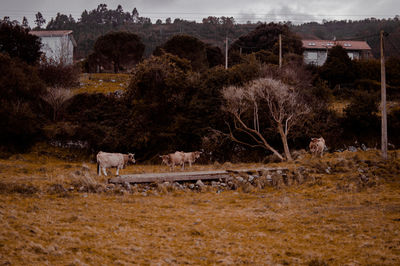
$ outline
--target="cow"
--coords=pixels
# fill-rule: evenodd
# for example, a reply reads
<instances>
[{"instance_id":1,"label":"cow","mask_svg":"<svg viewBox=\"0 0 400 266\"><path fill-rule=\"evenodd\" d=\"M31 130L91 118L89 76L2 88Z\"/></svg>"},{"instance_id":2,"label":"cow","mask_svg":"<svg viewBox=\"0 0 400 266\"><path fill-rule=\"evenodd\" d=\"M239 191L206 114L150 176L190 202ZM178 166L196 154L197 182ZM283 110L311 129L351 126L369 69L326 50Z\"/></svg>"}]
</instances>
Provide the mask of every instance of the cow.
<instances>
[{"instance_id":1,"label":"cow","mask_svg":"<svg viewBox=\"0 0 400 266\"><path fill-rule=\"evenodd\" d=\"M184 153L179 151L174 152L176 153L172 153L165 155L160 155L160 158L162 158L162 163L164 163L169 166L171 171L174 170L175 165L180 165L182 166L182 170L184 170Z\"/></svg>"},{"instance_id":2,"label":"cow","mask_svg":"<svg viewBox=\"0 0 400 266\"><path fill-rule=\"evenodd\" d=\"M194 163L196 159L198 159L202 153L203 152L197 151L194 152L184 153L184 163L188 162L189 163L189 167L193 166L192 165L192 163Z\"/></svg>"},{"instance_id":3,"label":"cow","mask_svg":"<svg viewBox=\"0 0 400 266\"><path fill-rule=\"evenodd\" d=\"M116 173L117 176L119 176L119 169L123 169L129 163L135 163L134 154L109 153L100 151L96 156L97 160L97 167L98 175L101 176L101 170L103 170L104 175L107 176L106 169L107 168L117 168Z\"/></svg>"},{"instance_id":4,"label":"cow","mask_svg":"<svg viewBox=\"0 0 400 266\"><path fill-rule=\"evenodd\" d=\"M319 138L311 138L311 141L309 145L310 151L314 156L320 155L319 156L322 158L325 147L325 141L322 136Z\"/></svg>"}]
</instances>

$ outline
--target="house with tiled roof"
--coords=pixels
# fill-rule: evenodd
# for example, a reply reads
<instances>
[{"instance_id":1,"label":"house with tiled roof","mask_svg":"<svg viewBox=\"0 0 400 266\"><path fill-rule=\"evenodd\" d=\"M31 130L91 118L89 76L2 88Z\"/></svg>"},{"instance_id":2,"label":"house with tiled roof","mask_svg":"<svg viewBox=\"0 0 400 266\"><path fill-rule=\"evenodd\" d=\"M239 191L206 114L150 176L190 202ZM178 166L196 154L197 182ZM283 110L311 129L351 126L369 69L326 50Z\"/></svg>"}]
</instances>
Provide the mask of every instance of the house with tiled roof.
<instances>
[{"instance_id":1,"label":"house with tiled roof","mask_svg":"<svg viewBox=\"0 0 400 266\"><path fill-rule=\"evenodd\" d=\"M339 45L343 47L347 52L348 56L352 59L365 59L372 58L371 48L366 41L354 41L346 40L342 41L320 40L302 40L304 51L303 55L304 57L304 62L307 64L313 64L319 66L324 64L327 58L328 52L332 47Z\"/></svg>"},{"instance_id":2,"label":"house with tiled roof","mask_svg":"<svg viewBox=\"0 0 400 266\"><path fill-rule=\"evenodd\" d=\"M33 35L38 36L41 40L42 45L41 50L48 60L52 60L59 63L72 64L73 62L74 49L77 45L75 40L72 34L72 30L59 30L55 31L30 31L29 33Z\"/></svg>"}]
</instances>

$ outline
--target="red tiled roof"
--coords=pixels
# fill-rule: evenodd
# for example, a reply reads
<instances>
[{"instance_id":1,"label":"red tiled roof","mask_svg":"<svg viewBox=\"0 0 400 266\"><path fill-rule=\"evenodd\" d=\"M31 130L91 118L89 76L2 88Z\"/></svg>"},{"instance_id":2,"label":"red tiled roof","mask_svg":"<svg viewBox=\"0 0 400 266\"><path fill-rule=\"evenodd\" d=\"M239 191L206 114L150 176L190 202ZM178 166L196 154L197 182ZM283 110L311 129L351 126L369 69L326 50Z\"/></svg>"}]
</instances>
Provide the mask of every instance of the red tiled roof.
<instances>
[{"instance_id":1,"label":"red tiled roof","mask_svg":"<svg viewBox=\"0 0 400 266\"><path fill-rule=\"evenodd\" d=\"M54 37L67 35L72 34L73 31L71 30L57 30L53 31L30 31L29 33L36 36L41 37Z\"/></svg>"},{"instance_id":2,"label":"red tiled roof","mask_svg":"<svg viewBox=\"0 0 400 266\"><path fill-rule=\"evenodd\" d=\"M308 49L328 49L334 46L339 45L348 50L371 50L371 48L366 41L350 41L344 40L338 41L324 40L302 40L303 46L303 48Z\"/></svg>"}]
</instances>

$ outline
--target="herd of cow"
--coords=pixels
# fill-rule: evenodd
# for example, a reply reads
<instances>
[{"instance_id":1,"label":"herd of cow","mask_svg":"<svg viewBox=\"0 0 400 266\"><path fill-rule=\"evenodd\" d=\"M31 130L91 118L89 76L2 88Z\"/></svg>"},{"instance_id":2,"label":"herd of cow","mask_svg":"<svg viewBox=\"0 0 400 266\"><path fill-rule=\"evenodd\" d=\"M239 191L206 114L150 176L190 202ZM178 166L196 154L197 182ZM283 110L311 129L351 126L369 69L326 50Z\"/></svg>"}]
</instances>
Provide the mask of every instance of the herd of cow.
<instances>
[{"instance_id":1,"label":"herd of cow","mask_svg":"<svg viewBox=\"0 0 400 266\"><path fill-rule=\"evenodd\" d=\"M133 154L109 153L100 151L97 155L97 167L98 175L101 175L101 170L106 177L107 175L106 168L116 168L116 175L119 176L119 170L124 168L127 164L136 162ZM190 168L195 161L195 160L199 158L202 152L197 151L185 153L186 152L177 151L177 152L165 155L161 155L162 162L169 166L172 171L176 165L180 165L183 171L185 167L185 163L189 163Z\"/></svg>"},{"instance_id":2,"label":"herd of cow","mask_svg":"<svg viewBox=\"0 0 400 266\"><path fill-rule=\"evenodd\" d=\"M106 168L116 168L116 175L119 176L119 170L124 168L127 164L136 162L133 154L109 153L100 151L97 155L97 169L98 175L101 175L101 170L106 177L107 175ZM189 163L189 167L199 158L202 152L197 151L191 152L186 153L181 151L175 151L177 152L165 155L160 155L162 162L170 167L171 171L173 171L175 167L180 165L183 171L185 167L185 163ZM309 147L311 153L315 156L319 155L322 158L325 147L325 140L321 137L319 138L312 138Z\"/></svg>"}]
</instances>

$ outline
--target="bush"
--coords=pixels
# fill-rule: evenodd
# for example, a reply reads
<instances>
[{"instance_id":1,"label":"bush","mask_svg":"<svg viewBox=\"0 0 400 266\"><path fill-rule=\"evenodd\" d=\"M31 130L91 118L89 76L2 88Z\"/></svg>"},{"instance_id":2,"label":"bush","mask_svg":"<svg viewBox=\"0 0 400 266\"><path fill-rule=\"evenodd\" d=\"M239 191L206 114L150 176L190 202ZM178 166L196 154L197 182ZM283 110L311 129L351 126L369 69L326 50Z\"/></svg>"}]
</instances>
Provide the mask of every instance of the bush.
<instances>
[{"instance_id":1,"label":"bush","mask_svg":"<svg viewBox=\"0 0 400 266\"><path fill-rule=\"evenodd\" d=\"M56 128L50 128L47 130L48 134L54 134L61 141L65 141L70 140L87 142L90 149L97 151L99 150L124 152L129 151L140 137L135 137L129 133L136 129L134 125L137 121L131 117L131 112L123 101L112 96L107 96L101 93L95 94L89 94L85 93L76 95L69 100L65 112L64 120L69 123L58 123Z\"/></svg>"},{"instance_id":2,"label":"bush","mask_svg":"<svg viewBox=\"0 0 400 266\"><path fill-rule=\"evenodd\" d=\"M39 67L39 77L45 82L48 87L63 87L68 88L77 86L79 83L79 77L80 71L79 67L72 65L68 65L61 63L57 63L53 61L49 61L45 60L46 61L42 61Z\"/></svg>"},{"instance_id":3,"label":"bush","mask_svg":"<svg viewBox=\"0 0 400 266\"><path fill-rule=\"evenodd\" d=\"M399 108L392 110L388 115L388 134L389 142L395 145L395 147L399 147L400 145L400 135L397 133L400 132L400 108Z\"/></svg>"},{"instance_id":4,"label":"bush","mask_svg":"<svg viewBox=\"0 0 400 266\"><path fill-rule=\"evenodd\" d=\"M356 90L360 90L367 91L372 93L379 92L381 88L381 84L379 81L367 79L361 79L354 82L354 89Z\"/></svg>"},{"instance_id":5,"label":"bush","mask_svg":"<svg viewBox=\"0 0 400 266\"><path fill-rule=\"evenodd\" d=\"M12 59L7 55L0 54L0 68L1 70L0 77L0 146L6 147L6 150L24 150L31 146L34 142L41 134L41 128L42 120L39 111L40 98L45 92L45 86L39 78L36 69L17 59Z\"/></svg>"},{"instance_id":6,"label":"bush","mask_svg":"<svg viewBox=\"0 0 400 266\"><path fill-rule=\"evenodd\" d=\"M4 22L0 22L0 53L8 54L12 58L18 58L23 61L31 65L36 64L39 59L41 55L40 49L41 43L39 37L29 34L29 30L22 27L18 25L13 25L10 23Z\"/></svg>"},{"instance_id":7,"label":"bush","mask_svg":"<svg viewBox=\"0 0 400 266\"><path fill-rule=\"evenodd\" d=\"M373 144L377 141L377 137L380 133L379 120L377 115L378 109L378 104L379 96L375 93L371 93L363 91L355 91L348 108L347 106L344 111L345 114L343 123L345 130L346 135L350 138L354 140L361 140L369 144Z\"/></svg>"}]
</instances>

